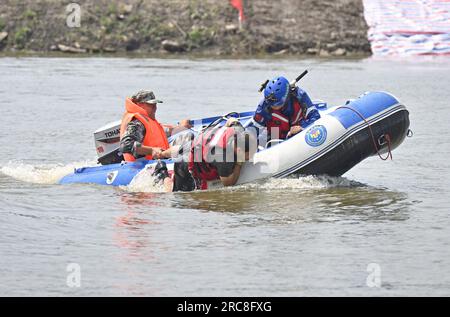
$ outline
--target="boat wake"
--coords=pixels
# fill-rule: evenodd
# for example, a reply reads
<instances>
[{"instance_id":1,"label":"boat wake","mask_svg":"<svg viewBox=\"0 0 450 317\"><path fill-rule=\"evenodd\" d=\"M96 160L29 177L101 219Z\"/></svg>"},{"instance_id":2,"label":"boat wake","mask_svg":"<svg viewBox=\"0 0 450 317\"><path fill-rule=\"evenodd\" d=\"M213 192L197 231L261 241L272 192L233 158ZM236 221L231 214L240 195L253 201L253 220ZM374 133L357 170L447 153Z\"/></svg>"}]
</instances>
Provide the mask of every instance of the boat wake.
<instances>
[{"instance_id":1,"label":"boat wake","mask_svg":"<svg viewBox=\"0 0 450 317\"><path fill-rule=\"evenodd\" d=\"M333 188L343 187L345 188L367 186L363 184L343 177L319 176L313 176L293 176L286 178L271 178L256 182L232 187L225 188L225 190L235 191L236 190L243 190L264 191L268 190L272 191L281 190L311 190Z\"/></svg>"},{"instance_id":2,"label":"boat wake","mask_svg":"<svg viewBox=\"0 0 450 317\"><path fill-rule=\"evenodd\" d=\"M310 190L343 187L359 187L365 185L342 177L316 176L308 176L294 177L292 176L287 178L271 178L256 182L231 187L209 190L212 191L236 191L249 190L253 191L296 190ZM70 173L77 167L93 165L93 162L75 162L64 165L58 164L34 165L21 162L10 162L0 168L0 173L10 177L24 182L38 184L57 184L61 178ZM155 182L155 178L151 174L152 170L148 169L144 169L126 186L120 186L121 189L128 192L137 192L160 193L165 192L163 184Z\"/></svg>"},{"instance_id":3,"label":"boat wake","mask_svg":"<svg viewBox=\"0 0 450 317\"><path fill-rule=\"evenodd\" d=\"M155 177L151 175L153 170L145 168L137 174L130 183L129 185L125 186L118 186L122 189L129 192L134 192L161 193L165 192L164 187L162 184L155 182Z\"/></svg>"},{"instance_id":4,"label":"boat wake","mask_svg":"<svg viewBox=\"0 0 450 317\"><path fill-rule=\"evenodd\" d=\"M37 184L57 184L60 179L69 173L73 172L74 168L91 164L95 164L95 162L89 161L85 161L81 162L75 162L64 165L60 164L33 165L20 162L10 162L0 168L0 173L20 181Z\"/></svg>"},{"instance_id":5,"label":"boat wake","mask_svg":"<svg viewBox=\"0 0 450 317\"><path fill-rule=\"evenodd\" d=\"M206 190L210 192L215 191L265 191L288 190L312 190L332 188L342 188L361 187L367 185L342 177L318 176L300 176L302 177L276 178L272 178L266 179L256 182L229 187ZM155 178L151 175L151 171L144 169L134 178L128 186L120 186L121 189L130 192L144 192L161 193L165 191L163 185L158 183L155 184Z\"/></svg>"}]
</instances>

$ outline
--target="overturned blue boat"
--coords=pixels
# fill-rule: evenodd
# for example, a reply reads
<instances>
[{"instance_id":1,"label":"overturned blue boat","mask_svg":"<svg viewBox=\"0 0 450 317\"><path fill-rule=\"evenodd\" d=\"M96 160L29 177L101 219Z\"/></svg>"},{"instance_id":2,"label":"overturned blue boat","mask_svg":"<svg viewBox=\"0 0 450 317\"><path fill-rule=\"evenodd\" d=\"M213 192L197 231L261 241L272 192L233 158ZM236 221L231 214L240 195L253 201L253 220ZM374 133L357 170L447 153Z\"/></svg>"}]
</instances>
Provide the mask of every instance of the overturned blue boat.
<instances>
[{"instance_id":1,"label":"overturned blue boat","mask_svg":"<svg viewBox=\"0 0 450 317\"><path fill-rule=\"evenodd\" d=\"M404 105L399 102L394 96L385 92L368 92L342 106L329 107L323 102L313 102L320 114L320 118L297 134L286 140L278 140L270 144L260 144L258 151L251 160L243 165L239 179L238 184L246 183L270 177L286 177L290 175L321 175L340 176L365 159L371 156L378 155L384 159L388 157L395 148L399 146L410 132L409 127L409 113ZM153 169L156 161L139 160L135 162L125 162L100 166L76 168L73 173L62 178L59 184L84 183L117 186L128 186L139 173ZM192 130L197 133L212 122L220 120L221 116L196 120ZM254 112L244 112L234 115L245 127L252 119ZM118 121L99 131L97 134L114 135L111 131L117 131ZM116 134L114 142L107 142L108 146L113 149L106 157L116 156L118 138ZM208 182L208 188L215 188L223 186L219 181ZM169 170L173 169L173 160L166 160ZM176 139L176 134L169 141Z\"/></svg>"}]
</instances>

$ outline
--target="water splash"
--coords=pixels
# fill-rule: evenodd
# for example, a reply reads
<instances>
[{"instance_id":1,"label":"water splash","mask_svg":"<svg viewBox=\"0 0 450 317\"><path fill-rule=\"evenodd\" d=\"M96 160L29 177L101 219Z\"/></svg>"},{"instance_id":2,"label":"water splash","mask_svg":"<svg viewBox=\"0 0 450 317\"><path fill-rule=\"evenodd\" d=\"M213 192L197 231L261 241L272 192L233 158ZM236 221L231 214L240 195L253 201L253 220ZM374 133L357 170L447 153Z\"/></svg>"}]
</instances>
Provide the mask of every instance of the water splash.
<instances>
[{"instance_id":1,"label":"water splash","mask_svg":"<svg viewBox=\"0 0 450 317\"><path fill-rule=\"evenodd\" d=\"M159 183L155 183L155 177L151 175L154 169L145 168L137 174L130 183L129 185L125 186L120 186L120 188L126 191L130 192L134 192L161 193L165 191L163 184Z\"/></svg>"},{"instance_id":2,"label":"water splash","mask_svg":"<svg viewBox=\"0 0 450 317\"><path fill-rule=\"evenodd\" d=\"M343 187L358 187L365 186L364 184L342 177L320 176L299 176L301 177L278 178L269 178L262 181L226 188L226 190L258 190L262 191L269 190L310 190Z\"/></svg>"},{"instance_id":3,"label":"water splash","mask_svg":"<svg viewBox=\"0 0 450 317\"><path fill-rule=\"evenodd\" d=\"M64 176L73 172L74 168L82 166L89 166L96 163L85 161L83 162L74 162L66 165L58 164L36 165L28 164L20 162L9 162L0 168L0 173L21 181L29 183L42 184L56 184Z\"/></svg>"},{"instance_id":4,"label":"water splash","mask_svg":"<svg viewBox=\"0 0 450 317\"><path fill-rule=\"evenodd\" d=\"M255 191L278 190L307 190L322 189L340 187L359 187L365 185L342 177L316 176L303 176L301 177L292 177L280 179L276 178L271 178L256 182L230 187L214 189L210 191L235 191L250 190ZM86 161L84 162L75 162L64 165L60 164L33 165L20 162L10 162L0 168L0 173L24 182L38 184L56 184L62 177L73 172L74 168L82 166L91 166L96 164L93 162ZM155 183L155 178L152 174L152 169L143 169L131 182L128 186L119 187L127 192L162 193L166 191L162 183Z\"/></svg>"},{"instance_id":5,"label":"water splash","mask_svg":"<svg viewBox=\"0 0 450 317\"><path fill-rule=\"evenodd\" d=\"M294 176L287 178L271 178L260 181L229 187L224 187L208 190L209 191L239 191L246 190L257 191L290 190L311 190L333 188L344 187L342 188L359 187L364 187L364 184L342 177L318 176L307 176L295 177ZM152 171L151 169L144 169L136 176L128 186L121 186L122 189L129 192L144 192L161 193L166 192L162 183L155 183L155 177L151 175Z\"/></svg>"}]
</instances>

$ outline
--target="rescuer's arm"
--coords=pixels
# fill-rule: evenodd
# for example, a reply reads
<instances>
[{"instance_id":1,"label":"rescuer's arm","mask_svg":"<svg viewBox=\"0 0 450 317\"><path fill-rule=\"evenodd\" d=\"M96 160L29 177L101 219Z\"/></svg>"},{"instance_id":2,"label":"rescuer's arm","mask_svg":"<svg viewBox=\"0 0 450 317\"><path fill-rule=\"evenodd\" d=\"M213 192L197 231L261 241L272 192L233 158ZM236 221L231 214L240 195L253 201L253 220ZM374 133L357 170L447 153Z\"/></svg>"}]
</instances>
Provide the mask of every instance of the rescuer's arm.
<instances>
[{"instance_id":1,"label":"rescuer's arm","mask_svg":"<svg viewBox=\"0 0 450 317\"><path fill-rule=\"evenodd\" d=\"M272 118L268 105L265 100L262 100L258 105L253 118L254 121L261 125L265 125L267 121L268 121Z\"/></svg>"},{"instance_id":2,"label":"rescuer's arm","mask_svg":"<svg viewBox=\"0 0 450 317\"><path fill-rule=\"evenodd\" d=\"M191 121L192 120L187 119L183 119L177 124L179 125L164 124L162 125L166 134L167 137L169 137L187 129L188 129L192 128Z\"/></svg>"},{"instance_id":3,"label":"rescuer's arm","mask_svg":"<svg viewBox=\"0 0 450 317\"><path fill-rule=\"evenodd\" d=\"M168 158L177 157L179 153L181 145L175 145L168 148L169 149L160 152L155 155L156 160L157 159L161 159Z\"/></svg>"},{"instance_id":4,"label":"rescuer's arm","mask_svg":"<svg viewBox=\"0 0 450 317\"><path fill-rule=\"evenodd\" d=\"M221 176L220 175L220 179L223 185L226 186L232 186L236 184L238 180L240 175L242 163L236 163L231 174L225 177Z\"/></svg>"},{"instance_id":5,"label":"rescuer's arm","mask_svg":"<svg viewBox=\"0 0 450 317\"><path fill-rule=\"evenodd\" d=\"M184 130L192 128L191 121L192 120L186 119L182 119L177 126L173 127L173 128L171 131L171 135L173 135Z\"/></svg>"},{"instance_id":6,"label":"rescuer's arm","mask_svg":"<svg viewBox=\"0 0 450 317\"><path fill-rule=\"evenodd\" d=\"M296 87L296 92L295 92L297 99L299 102L299 103L304 105L306 107L304 108L309 108L313 106L313 104L310 97L309 96L306 91L305 91L299 87Z\"/></svg>"},{"instance_id":7,"label":"rescuer's arm","mask_svg":"<svg viewBox=\"0 0 450 317\"><path fill-rule=\"evenodd\" d=\"M137 155L142 156L151 155L156 157L154 158L159 158L162 152L162 149L157 147L153 147L143 146L138 142L135 142L134 146L133 155L136 157L134 153L139 154Z\"/></svg>"}]
</instances>

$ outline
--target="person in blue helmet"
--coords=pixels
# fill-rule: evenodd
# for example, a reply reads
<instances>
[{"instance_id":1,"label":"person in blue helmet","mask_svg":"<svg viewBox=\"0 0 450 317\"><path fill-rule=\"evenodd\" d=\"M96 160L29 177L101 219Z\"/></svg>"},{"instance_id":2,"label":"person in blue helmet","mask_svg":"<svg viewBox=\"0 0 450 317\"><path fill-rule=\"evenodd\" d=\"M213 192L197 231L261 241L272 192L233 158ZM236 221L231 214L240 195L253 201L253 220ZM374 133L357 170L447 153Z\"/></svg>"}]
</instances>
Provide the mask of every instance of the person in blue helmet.
<instances>
[{"instance_id":1,"label":"person in blue helmet","mask_svg":"<svg viewBox=\"0 0 450 317\"><path fill-rule=\"evenodd\" d=\"M314 106L308 94L298 86L291 86L288 80L284 77L280 76L268 81L264 89L264 98L259 104L255 112L253 120L260 125L267 127L268 137L270 139L274 138L283 139L288 138L300 132L305 127L316 120L320 118L320 114ZM278 136L274 135L276 132Z\"/></svg>"}]
</instances>

